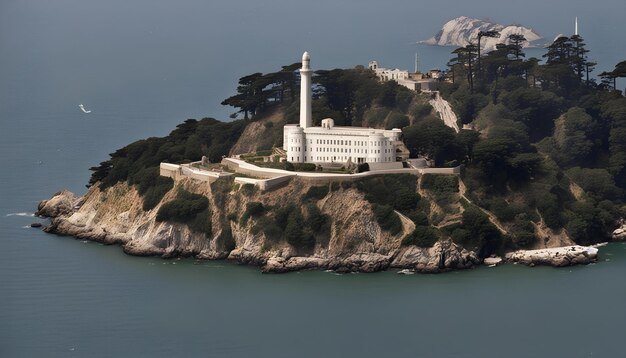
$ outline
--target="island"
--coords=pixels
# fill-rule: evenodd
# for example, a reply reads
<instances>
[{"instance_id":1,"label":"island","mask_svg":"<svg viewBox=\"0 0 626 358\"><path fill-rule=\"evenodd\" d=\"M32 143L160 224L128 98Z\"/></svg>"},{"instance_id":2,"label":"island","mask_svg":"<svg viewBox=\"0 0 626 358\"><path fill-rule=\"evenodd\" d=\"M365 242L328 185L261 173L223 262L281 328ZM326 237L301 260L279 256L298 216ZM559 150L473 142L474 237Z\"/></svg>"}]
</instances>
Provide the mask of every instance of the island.
<instances>
[{"instance_id":1,"label":"island","mask_svg":"<svg viewBox=\"0 0 626 358\"><path fill-rule=\"evenodd\" d=\"M194 257L201 260L225 259L258 266L265 272L283 272L307 269L371 272L397 268L401 272L439 272L509 262L563 266L597 261L597 244L625 237L626 141L626 99L615 87L615 78L625 76L625 61L601 75L602 83L588 77L593 67L581 35L559 37L547 49L544 65L536 58L524 59L523 41L513 33L509 42L483 54L471 44L456 50L446 72L397 76L373 66L313 71L310 54L274 73L256 73L240 78L237 93L222 102L237 109L228 123L211 118L184 121L166 137L139 140L111 154L111 158L93 167L87 193L80 197L65 190L38 204L38 215L52 218L44 231L121 246L126 254L167 257Z\"/></svg>"}]
</instances>

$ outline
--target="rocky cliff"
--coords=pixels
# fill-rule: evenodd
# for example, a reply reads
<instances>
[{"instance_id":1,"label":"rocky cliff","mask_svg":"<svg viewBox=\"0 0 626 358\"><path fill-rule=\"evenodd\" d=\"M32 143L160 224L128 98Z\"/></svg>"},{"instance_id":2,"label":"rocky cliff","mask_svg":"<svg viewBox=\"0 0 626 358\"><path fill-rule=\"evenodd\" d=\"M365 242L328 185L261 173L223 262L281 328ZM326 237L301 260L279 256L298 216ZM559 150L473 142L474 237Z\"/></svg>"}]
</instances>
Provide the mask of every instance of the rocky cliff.
<instances>
[{"instance_id":1,"label":"rocky cliff","mask_svg":"<svg viewBox=\"0 0 626 358\"><path fill-rule=\"evenodd\" d=\"M506 26L491 22L463 16L451 20L448 21L436 35L422 42L426 44L444 46L465 46L471 43L477 43L478 34L482 31L498 31L501 36L493 38L483 37L481 40L481 47L485 50L494 50L497 43L507 43L508 36L512 34L522 34L527 40L523 47L529 47L533 43L543 38L531 29L518 25L510 25Z\"/></svg>"},{"instance_id":2,"label":"rocky cliff","mask_svg":"<svg viewBox=\"0 0 626 358\"><path fill-rule=\"evenodd\" d=\"M320 199L311 201L329 218L325 228L315 235L315 246L307 249L297 249L270 230L262 230L272 218L273 211L269 210L265 213L245 221L241 219L249 202L262 202L265 208L276 208L291 204L303 207L302 198L311 185L297 180L268 194L238 187L228 182L219 182L212 184L185 179L178 182L154 209L147 211L142 210L142 199L135 188L125 183L119 183L103 191L94 186L82 198L66 191L55 194L50 200L41 201L37 215L51 217L51 224L45 228L47 232L87 239L109 244L120 244L127 254L168 257L191 256L201 259L226 259L259 266L266 272L282 272L305 269L328 269L340 271L374 272L392 267L427 272L438 272L471 267L481 262L474 252L468 251L448 240L438 242L431 248L402 245L402 239L415 228L410 220L402 220L403 228L399 234L393 235L381 229L374 216L371 205L360 192L352 188L336 188ZM212 229L211 234L192 232L186 224L156 221L159 206L175 198L178 188L206 196L210 201Z\"/></svg>"}]
</instances>

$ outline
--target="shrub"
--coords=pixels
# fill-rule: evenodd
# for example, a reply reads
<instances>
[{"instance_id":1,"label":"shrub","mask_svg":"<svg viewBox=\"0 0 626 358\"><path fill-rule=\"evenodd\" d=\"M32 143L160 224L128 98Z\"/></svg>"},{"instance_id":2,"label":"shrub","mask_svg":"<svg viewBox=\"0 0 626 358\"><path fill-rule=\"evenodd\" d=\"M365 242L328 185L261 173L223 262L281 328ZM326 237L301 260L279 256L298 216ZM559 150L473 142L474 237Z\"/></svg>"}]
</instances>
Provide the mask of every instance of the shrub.
<instances>
[{"instance_id":1,"label":"shrub","mask_svg":"<svg viewBox=\"0 0 626 358\"><path fill-rule=\"evenodd\" d=\"M197 232L204 233L207 238L211 238L212 229L211 212L208 208L203 211L197 214L194 219L190 221L188 225L190 229Z\"/></svg>"},{"instance_id":2,"label":"shrub","mask_svg":"<svg viewBox=\"0 0 626 358\"><path fill-rule=\"evenodd\" d=\"M429 190L436 194L451 193L456 193L459 191L458 178L456 175L425 174L424 174L421 181L422 188Z\"/></svg>"},{"instance_id":3,"label":"shrub","mask_svg":"<svg viewBox=\"0 0 626 358\"><path fill-rule=\"evenodd\" d=\"M293 210L289 215L287 223L285 230L285 237L288 243L293 246L297 248L312 248L315 244L315 238L309 233L304 231L303 227L304 225L302 215L299 210Z\"/></svg>"},{"instance_id":4,"label":"shrub","mask_svg":"<svg viewBox=\"0 0 626 358\"><path fill-rule=\"evenodd\" d=\"M391 130L389 129L397 128L401 129L409 125L409 119L407 116L397 112L395 112L391 114L387 120L387 125L386 123L385 129Z\"/></svg>"},{"instance_id":5,"label":"shrub","mask_svg":"<svg viewBox=\"0 0 626 358\"><path fill-rule=\"evenodd\" d=\"M272 241L276 241L280 239L282 235L282 230L278 227L274 221L265 216L259 217L256 223L252 228L252 232L255 234L262 231L266 238L267 239Z\"/></svg>"},{"instance_id":6,"label":"shrub","mask_svg":"<svg viewBox=\"0 0 626 358\"><path fill-rule=\"evenodd\" d=\"M437 230L429 226L416 226L416 227L412 234L406 237L403 241L402 245L414 245L420 247L431 247L437 242L439 238L439 234Z\"/></svg>"},{"instance_id":7,"label":"shrub","mask_svg":"<svg viewBox=\"0 0 626 358\"><path fill-rule=\"evenodd\" d=\"M293 169L294 171L298 171L311 172L316 170L316 165L312 163L295 163L297 164L293 164Z\"/></svg>"},{"instance_id":8,"label":"shrub","mask_svg":"<svg viewBox=\"0 0 626 358\"><path fill-rule=\"evenodd\" d=\"M344 190L350 189L355 187L355 183L351 181L346 181L348 180L341 182L341 188L346 189Z\"/></svg>"},{"instance_id":9,"label":"shrub","mask_svg":"<svg viewBox=\"0 0 626 358\"><path fill-rule=\"evenodd\" d=\"M500 231L489 221L487 216L481 211L474 207L469 207L462 213L462 229L458 229L454 231L452 236L455 241L469 249L476 251L480 257L486 257L500 249L502 244Z\"/></svg>"},{"instance_id":10,"label":"shrub","mask_svg":"<svg viewBox=\"0 0 626 358\"><path fill-rule=\"evenodd\" d=\"M156 220L160 222L165 221L170 221L186 223L194 219L196 215L208 208L208 199L202 195L191 193L181 188L178 193L177 198L162 205L157 212Z\"/></svg>"},{"instance_id":11,"label":"shrub","mask_svg":"<svg viewBox=\"0 0 626 358\"><path fill-rule=\"evenodd\" d=\"M370 170L369 165L368 163L362 163L358 165L357 170L358 173L366 172Z\"/></svg>"},{"instance_id":12,"label":"shrub","mask_svg":"<svg viewBox=\"0 0 626 358\"><path fill-rule=\"evenodd\" d=\"M421 119L430 115L433 109L433 107L429 104L417 104L413 106L412 106L410 110L411 115L417 120Z\"/></svg>"},{"instance_id":13,"label":"shrub","mask_svg":"<svg viewBox=\"0 0 626 358\"><path fill-rule=\"evenodd\" d=\"M143 210L148 211L156 207L166 193L172 189L174 183L172 179L168 177L164 177L160 176L158 167L151 167L140 170L129 178L129 183L132 185L136 185L138 192L143 197Z\"/></svg>"},{"instance_id":14,"label":"shrub","mask_svg":"<svg viewBox=\"0 0 626 358\"><path fill-rule=\"evenodd\" d=\"M503 199L498 197L492 199L489 206L489 210L495 214L500 221L507 222L513 220L517 214L513 207Z\"/></svg>"},{"instance_id":15,"label":"shrub","mask_svg":"<svg viewBox=\"0 0 626 358\"><path fill-rule=\"evenodd\" d=\"M388 231L394 235L399 233L402 229L402 224L399 218L394 211L392 207L385 205L380 205L374 204L372 208L378 223L382 229Z\"/></svg>"},{"instance_id":16,"label":"shrub","mask_svg":"<svg viewBox=\"0 0 626 358\"><path fill-rule=\"evenodd\" d=\"M359 180L354 183L358 190L364 193L366 200L373 204L378 204L391 206L400 211L412 209L416 207L420 196L416 193L417 189L417 181L415 176L408 174L400 174L398 175L388 175L364 178ZM399 197L404 195L410 196L408 199Z\"/></svg>"},{"instance_id":17,"label":"shrub","mask_svg":"<svg viewBox=\"0 0 626 358\"><path fill-rule=\"evenodd\" d=\"M321 212L319 208L313 203L309 203L307 206L307 223L311 230L315 233L319 232L324 225L328 222L329 217Z\"/></svg>"},{"instance_id":18,"label":"shrub","mask_svg":"<svg viewBox=\"0 0 626 358\"><path fill-rule=\"evenodd\" d=\"M241 220L241 224L245 224L250 217L260 216L265 210L265 209L262 203L258 202L250 202L246 204L246 209L242 215Z\"/></svg>"},{"instance_id":19,"label":"shrub","mask_svg":"<svg viewBox=\"0 0 626 358\"><path fill-rule=\"evenodd\" d=\"M416 210L409 211L411 212L405 214L406 216L414 222L416 226L426 226L429 224L428 217L424 212Z\"/></svg>"},{"instance_id":20,"label":"shrub","mask_svg":"<svg viewBox=\"0 0 626 358\"><path fill-rule=\"evenodd\" d=\"M296 209L293 205L286 205L288 206L281 207L276 210L274 214L274 218L276 223L280 229L284 231L286 227L290 213Z\"/></svg>"},{"instance_id":21,"label":"shrub","mask_svg":"<svg viewBox=\"0 0 626 358\"><path fill-rule=\"evenodd\" d=\"M329 187L327 186L313 186L309 188L309 189L305 194L302 200L306 200L310 199L315 200L320 200L325 197L328 193L329 191Z\"/></svg>"},{"instance_id":22,"label":"shrub","mask_svg":"<svg viewBox=\"0 0 626 358\"><path fill-rule=\"evenodd\" d=\"M241 191L245 194L243 195L249 196L253 195L256 191L257 187L253 184L247 183L241 186Z\"/></svg>"},{"instance_id":23,"label":"shrub","mask_svg":"<svg viewBox=\"0 0 626 358\"><path fill-rule=\"evenodd\" d=\"M163 198L167 192L171 190L173 186L173 180L170 178L162 177L163 181L159 180L157 185L148 189L143 196L143 210L148 211L156 207Z\"/></svg>"}]
</instances>

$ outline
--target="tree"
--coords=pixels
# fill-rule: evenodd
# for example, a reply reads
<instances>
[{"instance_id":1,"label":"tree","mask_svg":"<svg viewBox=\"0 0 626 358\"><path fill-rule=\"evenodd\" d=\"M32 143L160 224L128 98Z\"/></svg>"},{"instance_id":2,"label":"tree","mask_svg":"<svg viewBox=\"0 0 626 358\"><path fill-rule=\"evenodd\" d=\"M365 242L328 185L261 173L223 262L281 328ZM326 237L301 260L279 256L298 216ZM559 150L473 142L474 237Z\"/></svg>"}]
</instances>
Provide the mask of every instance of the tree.
<instances>
[{"instance_id":1,"label":"tree","mask_svg":"<svg viewBox=\"0 0 626 358\"><path fill-rule=\"evenodd\" d=\"M509 43L509 47L511 51L515 57L516 61L520 59L520 57L525 57L525 55L522 49L527 40L522 34L512 34L508 36Z\"/></svg>"},{"instance_id":2,"label":"tree","mask_svg":"<svg viewBox=\"0 0 626 358\"><path fill-rule=\"evenodd\" d=\"M499 36L499 32L494 30L490 30L488 31L481 31L478 33L477 42L477 48L478 72L479 76L481 73L481 41L482 37L489 37L494 38Z\"/></svg>"},{"instance_id":3,"label":"tree","mask_svg":"<svg viewBox=\"0 0 626 358\"><path fill-rule=\"evenodd\" d=\"M473 83L473 79L474 75L473 70L473 66L474 60L477 56L477 49L475 45L469 43L469 45L455 49L452 53L457 55L457 59L453 61L461 66L461 68L466 68L467 82L472 93L474 88Z\"/></svg>"},{"instance_id":4,"label":"tree","mask_svg":"<svg viewBox=\"0 0 626 358\"><path fill-rule=\"evenodd\" d=\"M538 141L545 137L552 135L554 120L560 115L564 102L563 98L559 97L552 92L533 88L518 88L501 96L500 101L507 107L512 118L523 123L527 126L530 137L532 141Z\"/></svg>"},{"instance_id":5,"label":"tree","mask_svg":"<svg viewBox=\"0 0 626 358\"><path fill-rule=\"evenodd\" d=\"M454 130L444 124L441 120L435 119L429 119L412 126L406 127L403 130L404 141L411 153L411 156L415 157L419 155L425 155L435 161L436 165L441 165L448 157L446 150L453 143L455 138L455 134Z\"/></svg>"}]
</instances>

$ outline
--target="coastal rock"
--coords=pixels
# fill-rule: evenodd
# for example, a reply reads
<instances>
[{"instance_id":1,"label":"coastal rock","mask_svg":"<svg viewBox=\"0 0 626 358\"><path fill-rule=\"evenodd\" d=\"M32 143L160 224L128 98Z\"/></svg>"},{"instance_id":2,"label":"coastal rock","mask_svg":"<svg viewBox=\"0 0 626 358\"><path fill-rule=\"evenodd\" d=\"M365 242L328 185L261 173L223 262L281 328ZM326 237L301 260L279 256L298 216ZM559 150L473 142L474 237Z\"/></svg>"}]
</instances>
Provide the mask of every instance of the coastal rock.
<instances>
[{"instance_id":1,"label":"coastal rock","mask_svg":"<svg viewBox=\"0 0 626 358\"><path fill-rule=\"evenodd\" d=\"M483 263L486 265L490 266L494 266L499 264L502 263L503 259L501 257L497 257L488 257L484 259Z\"/></svg>"},{"instance_id":2,"label":"coastal rock","mask_svg":"<svg viewBox=\"0 0 626 358\"><path fill-rule=\"evenodd\" d=\"M69 192L61 192L39 205L39 214L51 217L51 222L43 231L109 244L121 245L125 253L138 256L183 257L194 257L207 260L226 259L261 267L263 272L284 272L312 269L332 270L338 272L374 272L394 268L420 272L442 272L473 267L482 263L475 252L469 251L449 240L439 241L429 248L403 245L402 240L414 230L414 224L408 219L402 219L402 231L395 235L381 229L369 204L357 189L343 189L331 191L316 204L322 213L334 218L327 233L319 236L313 248L297 249L278 236L270 237L262 229L270 217L250 217L247 222L227 219L230 213L240 218L249 202L261 202L268 207L279 207L288 203L296 203L311 186L295 180L269 194L255 193L251 195L232 191L224 197L222 190L231 190L229 185L221 189L188 179L181 179L176 185L189 191L206 196L212 204L212 230L210 234L194 232L186 224L156 221L156 215L160 206L176 197L178 189L170 190L153 210L143 211L143 200L134 187L122 182L103 190L92 186L82 199ZM517 252L507 255L506 261L530 264L545 264L560 266L592 262L597 258L597 249L574 247Z\"/></svg>"},{"instance_id":3,"label":"coastal rock","mask_svg":"<svg viewBox=\"0 0 626 358\"><path fill-rule=\"evenodd\" d=\"M546 265L560 267L582 264L586 264L597 261L598 252L597 248L575 245L566 247L552 248L548 248L536 250L521 250L509 253L504 256L507 262L519 263L531 266L540 265Z\"/></svg>"},{"instance_id":4,"label":"coastal rock","mask_svg":"<svg viewBox=\"0 0 626 358\"><path fill-rule=\"evenodd\" d=\"M449 240L436 242L431 248L421 248L414 246L410 246L401 248L395 258L389 266L396 268L405 268L414 269L421 272L431 272L429 273L442 272L457 269L465 269L480 264L480 260L474 252L466 250Z\"/></svg>"},{"instance_id":5,"label":"coastal rock","mask_svg":"<svg viewBox=\"0 0 626 358\"><path fill-rule=\"evenodd\" d=\"M261 267L262 272L284 273L285 272L296 271L310 269L325 269L328 265L328 260L316 257L294 257L287 259L280 257L272 257L267 260L266 264Z\"/></svg>"},{"instance_id":6,"label":"coastal rock","mask_svg":"<svg viewBox=\"0 0 626 358\"><path fill-rule=\"evenodd\" d=\"M621 241L626 239L626 223L622 220L620 223L620 227L614 230L611 236L612 240Z\"/></svg>"},{"instance_id":7,"label":"coastal rock","mask_svg":"<svg viewBox=\"0 0 626 358\"><path fill-rule=\"evenodd\" d=\"M46 217L54 217L70 214L77 203L77 199L75 195L71 192L65 190L57 193L49 200L44 200L39 203L38 208L36 215Z\"/></svg>"}]
</instances>

